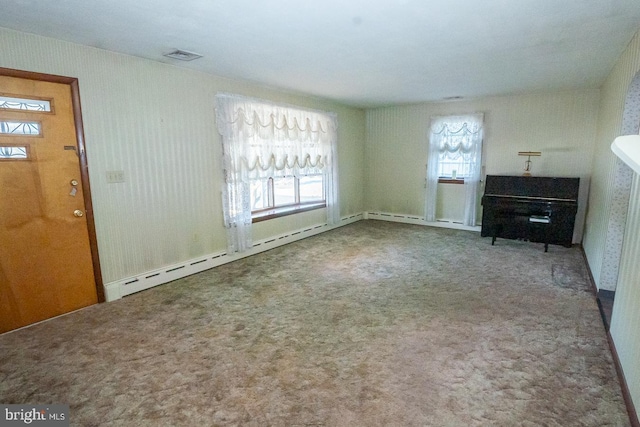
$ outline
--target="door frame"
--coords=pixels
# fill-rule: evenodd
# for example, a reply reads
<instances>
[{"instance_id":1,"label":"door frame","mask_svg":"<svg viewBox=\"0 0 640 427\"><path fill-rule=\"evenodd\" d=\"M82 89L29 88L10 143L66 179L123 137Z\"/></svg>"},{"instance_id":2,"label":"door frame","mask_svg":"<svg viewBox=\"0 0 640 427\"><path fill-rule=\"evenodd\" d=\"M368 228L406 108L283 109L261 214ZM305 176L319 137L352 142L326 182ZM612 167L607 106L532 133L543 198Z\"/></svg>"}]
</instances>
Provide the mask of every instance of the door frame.
<instances>
[{"instance_id":1,"label":"door frame","mask_svg":"<svg viewBox=\"0 0 640 427\"><path fill-rule=\"evenodd\" d=\"M0 67L0 76L14 77L24 79L64 84L68 85L71 90L71 97L77 145L77 154L79 158L80 166L80 176L83 192L90 247L94 274L94 278L97 294L98 303L105 302L105 295L100 266L97 239L91 195L87 160L85 148L85 144L78 78L12 69Z\"/></svg>"}]
</instances>

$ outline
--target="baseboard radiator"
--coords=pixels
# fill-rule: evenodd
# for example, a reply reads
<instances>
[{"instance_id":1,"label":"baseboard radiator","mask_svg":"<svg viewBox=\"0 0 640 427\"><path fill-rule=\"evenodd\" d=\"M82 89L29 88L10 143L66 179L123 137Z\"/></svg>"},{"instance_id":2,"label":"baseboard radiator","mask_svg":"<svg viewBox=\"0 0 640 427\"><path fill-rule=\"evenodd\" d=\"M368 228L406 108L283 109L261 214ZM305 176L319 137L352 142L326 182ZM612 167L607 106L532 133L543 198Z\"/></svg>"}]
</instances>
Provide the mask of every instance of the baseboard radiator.
<instances>
[{"instance_id":1,"label":"baseboard radiator","mask_svg":"<svg viewBox=\"0 0 640 427\"><path fill-rule=\"evenodd\" d=\"M448 219L438 219L434 222L430 222L419 216L392 213L378 212L365 212L363 215L365 219L382 220L387 221L421 225L445 228L448 228L480 232L482 228L479 226L465 226L462 222Z\"/></svg>"},{"instance_id":2,"label":"baseboard radiator","mask_svg":"<svg viewBox=\"0 0 640 427\"><path fill-rule=\"evenodd\" d=\"M114 301L128 295L160 285L197 273L252 255L262 252L339 227L364 219L362 214L355 214L341 219L340 223L330 226L325 223L312 226L255 242L251 249L242 253L228 254L224 251L200 257L124 279L112 282L105 285L106 302Z\"/></svg>"},{"instance_id":3,"label":"baseboard radiator","mask_svg":"<svg viewBox=\"0 0 640 427\"><path fill-rule=\"evenodd\" d=\"M109 283L105 285L105 294L107 302L116 300L128 295L179 279L197 273L286 244L364 219L379 220L457 229L480 232L480 227L473 227L465 226L458 222L447 220L439 220L435 222L427 222L423 218L413 215L395 214L379 212L365 212L343 217L339 223L331 226L325 223L312 226L255 242L251 249L242 253L228 254L224 251L200 257Z\"/></svg>"}]
</instances>

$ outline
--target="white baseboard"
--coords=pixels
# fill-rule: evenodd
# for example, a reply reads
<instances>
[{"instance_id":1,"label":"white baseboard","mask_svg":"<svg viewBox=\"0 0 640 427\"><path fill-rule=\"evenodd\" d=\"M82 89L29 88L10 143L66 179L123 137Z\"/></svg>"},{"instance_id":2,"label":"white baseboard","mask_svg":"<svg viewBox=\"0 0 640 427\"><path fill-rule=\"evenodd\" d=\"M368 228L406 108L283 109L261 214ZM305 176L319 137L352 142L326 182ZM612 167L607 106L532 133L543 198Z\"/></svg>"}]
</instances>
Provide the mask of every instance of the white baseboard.
<instances>
[{"instance_id":1,"label":"white baseboard","mask_svg":"<svg viewBox=\"0 0 640 427\"><path fill-rule=\"evenodd\" d=\"M330 226L324 223L269 238L255 243L251 249L242 253L236 253L229 256L225 251L204 256L144 273L139 275L105 284L105 298L107 302L113 301L134 293L197 273L252 255L268 250L345 225L364 219L362 213L341 218L340 224Z\"/></svg>"},{"instance_id":2,"label":"white baseboard","mask_svg":"<svg viewBox=\"0 0 640 427\"><path fill-rule=\"evenodd\" d=\"M407 215L391 213L371 212L364 212L364 219L384 220L387 221L422 225L436 227L455 229L478 232L481 232L481 226L467 226L458 221L443 219L439 219L434 222L429 222L420 217L413 215Z\"/></svg>"}]
</instances>

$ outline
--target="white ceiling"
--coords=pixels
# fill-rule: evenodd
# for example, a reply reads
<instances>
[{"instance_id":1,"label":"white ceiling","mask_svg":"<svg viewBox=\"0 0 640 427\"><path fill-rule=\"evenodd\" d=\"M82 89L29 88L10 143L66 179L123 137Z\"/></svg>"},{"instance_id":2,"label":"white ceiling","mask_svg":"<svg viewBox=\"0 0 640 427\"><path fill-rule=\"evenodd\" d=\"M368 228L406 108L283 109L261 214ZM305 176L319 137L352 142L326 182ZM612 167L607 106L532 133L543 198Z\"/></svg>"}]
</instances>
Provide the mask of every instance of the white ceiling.
<instances>
[{"instance_id":1,"label":"white ceiling","mask_svg":"<svg viewBox=\"0 0 640 427\"><path fill-rule=\"evenodd\" d=\"M294 0L4 0L0 17L0 26L178 65L232 78L247 80L286 90L327 98L351 105L365 107L439 100L454 96L471 97L600 85L640 25L640 0ZM205 57L191 62L182 62L161 56L175 48L198 52Z\"/></svg>"}]
</instances>

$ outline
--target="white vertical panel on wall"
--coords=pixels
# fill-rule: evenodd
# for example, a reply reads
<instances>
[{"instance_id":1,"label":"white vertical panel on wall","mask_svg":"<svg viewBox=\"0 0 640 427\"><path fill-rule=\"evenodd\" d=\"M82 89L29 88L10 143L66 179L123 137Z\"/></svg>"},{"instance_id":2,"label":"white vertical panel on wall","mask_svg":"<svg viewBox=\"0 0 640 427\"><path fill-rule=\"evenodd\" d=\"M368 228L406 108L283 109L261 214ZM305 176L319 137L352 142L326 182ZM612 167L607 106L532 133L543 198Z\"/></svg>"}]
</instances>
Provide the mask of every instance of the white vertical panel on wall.
<instances>
[{"instance_id":1,"label":"white vertical panel on wall","mask_svg":"<svg viewBox=\"0 0 640 427\"><path fill-rule=\"evenodd\" d=\"M604 254L607 249L607 232L614 188L615 157L609 148L613 139L621 134L625 102L630 83L640 68L640 32L636 34L618 61L602 87L595 155L593 165L593 178L584 243L584 247L590 267L597 282L602 276ZM610 331L636 411L640 406L640 330L640 267L638 263L640 255L640 179L636 174L633 180L627 213L623 245L617 279L616 292Z\"/></svg>"},{"instance_id":2,"label":"white vertical panel on wall","mask_svg":"<svg viewBox=\"0 0 640 427\"><path fill-rule=\"evenodd\" d=\"M598 128L592 170L592 180L589 198L589 209L583 244L590 268L596 281L596 285L600 288L600 281L603 259L606 246L607 230L614 186L615 157L611 151L610 146L614 138L620 135L625 101L629 85L636 73L640 68L640 34L637 33L609 75L601 89L601 97L598 120Z\"/></svg>"},{"instance_id":3,"label":"white vertical panel on wall","mask_svg":"<svg viewBox=\"0 0 640 427\"><path fill-rule=\"evenodd\" d=\"M636 174L633 182L622 256L611 324L610 332L616 347L633 402L636 408L640 408L640 270L640 222L640 176Z\"/></svg>"},{"instance_id":4,"label":"white vertical panel on wall","mask_svg":"<svg viewBox=\"0 0 640 427\"><path fill-rule=\"evenodd\" d=\"M363 212L362 183L364 148L364 111L313 98L290 94L144 59L0 28L0 67L77 77L79 83L92 194L103 279L107 283L127 278L186 260L224 250L226 241L222 218L220 190L221 172L221 147L215 123L214 97L217 92L233 92L338 113L339 162L341 199L349 201L350 213ZM125 179L123 183L107 183L106 171L123 171ZM261 226L261 236L282 232L281 224L275 223L277 229L271 230L268 224ZM312 224L317 218L308 214L294 224L299 227Z\"/></svg>"}]
</instances>

